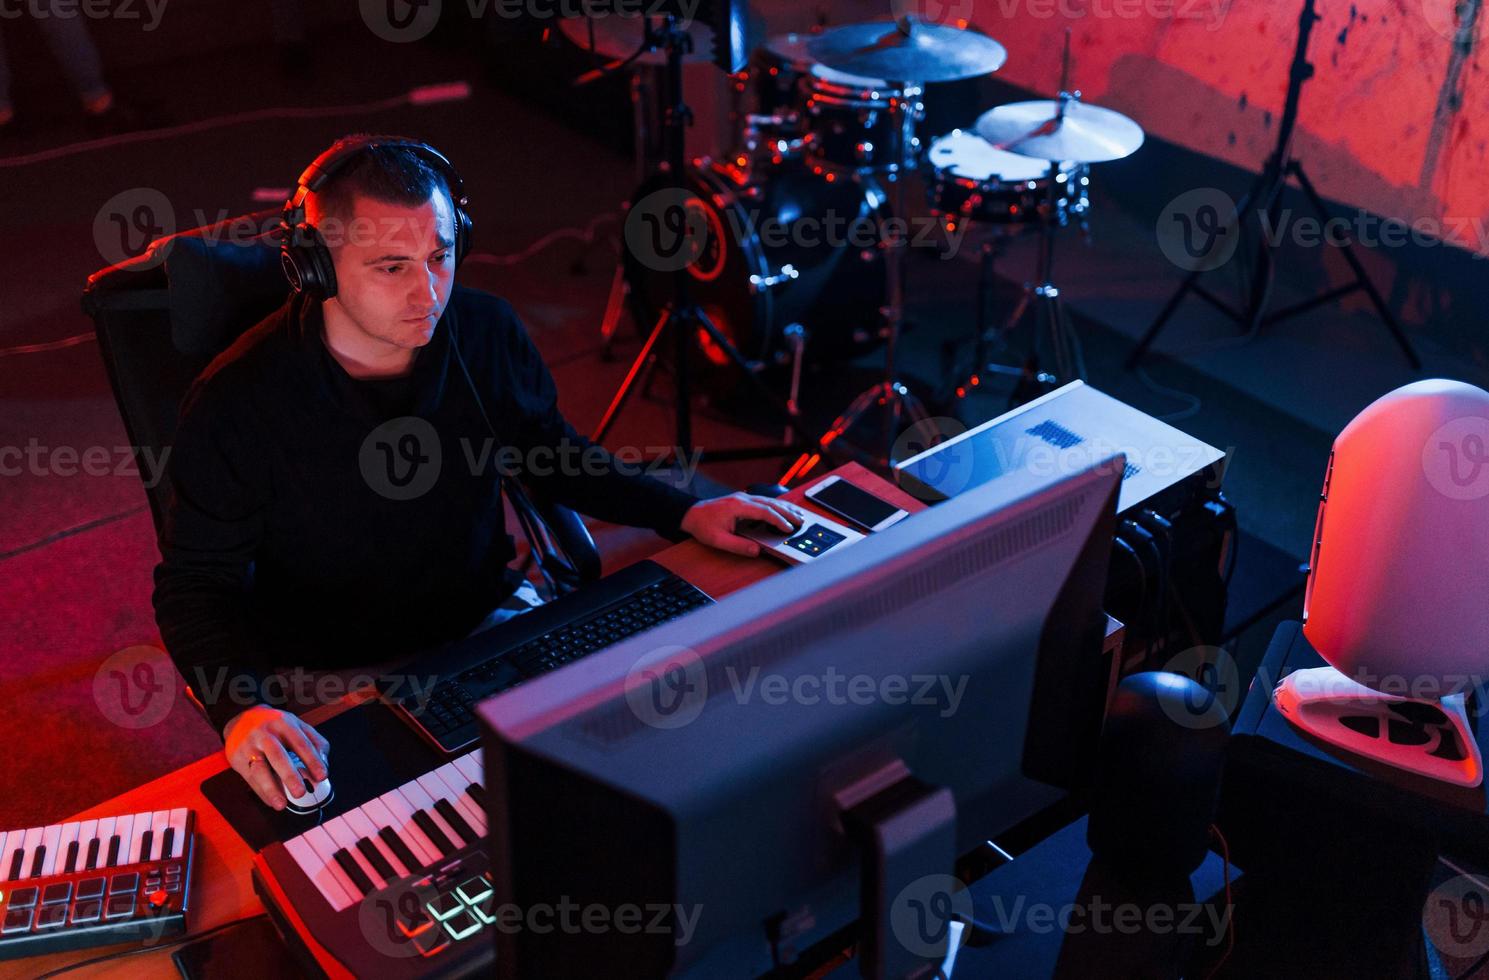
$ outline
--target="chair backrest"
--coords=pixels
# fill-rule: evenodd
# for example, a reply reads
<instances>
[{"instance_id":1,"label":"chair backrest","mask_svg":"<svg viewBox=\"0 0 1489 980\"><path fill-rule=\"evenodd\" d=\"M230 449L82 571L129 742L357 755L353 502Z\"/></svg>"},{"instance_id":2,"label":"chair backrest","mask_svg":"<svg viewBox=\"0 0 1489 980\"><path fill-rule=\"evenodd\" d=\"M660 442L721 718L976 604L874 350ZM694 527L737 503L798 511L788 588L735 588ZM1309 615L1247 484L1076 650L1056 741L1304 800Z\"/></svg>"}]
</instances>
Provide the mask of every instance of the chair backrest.
<instances>
[{"instance_id":1,"label":"chair backrest","mask_svg":"<svg viewBox=\"0 0 1489 980\"><path fill-rule=\"evenodd\" d=\"M279 264L278 245L269 235L278 223L279 209L268 209L159 239L140 257L100 270L89 277L82 301L84 311L92 318L99 347L148 497L156 529L160 529L168 494L164 472L167 448L174 440L180 404L195 377L242 333L283 305L290 290Z\"/></svg>"}]
</instances>

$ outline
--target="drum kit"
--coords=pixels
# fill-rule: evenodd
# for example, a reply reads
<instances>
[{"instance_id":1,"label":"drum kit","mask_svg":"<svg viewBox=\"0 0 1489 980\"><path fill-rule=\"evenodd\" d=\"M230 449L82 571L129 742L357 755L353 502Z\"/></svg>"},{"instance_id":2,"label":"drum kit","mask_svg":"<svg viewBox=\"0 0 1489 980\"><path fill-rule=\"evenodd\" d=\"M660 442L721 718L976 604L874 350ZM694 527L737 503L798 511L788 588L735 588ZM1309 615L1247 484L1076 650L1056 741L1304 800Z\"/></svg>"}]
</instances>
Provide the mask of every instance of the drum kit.
<instances>
[{"instance_id":1,"label":"drum kit","mask_svg":"<svg viewBox=\"0 0 1489 980\"><path fill-rule=\"evenodd\" d=\"M687 189L688 226L703 236L685 276L650 268L627 248L617 278L638 324L663 316L681 287L702 323L689 358L714 394L738 387L741 363L756 388L777 369L791 379L780 405L789 416L785 454L800 446L808 468L831 447L870 463L889 464L898 432L928 414L897 373L896 356L903 325L912 210L905 198L909 174L922 174L931 221L951 229L964 224L987 230L972 367L955 389L962 394L987 370L1017 375L1030 398L1029 379L1054 382L1032 352L1046 330L1060 381L1085 374L1078 348L1060 311L1052 273L1055 228L1086 219L1091 165L1131 155L1143 143L1143 129L1120 113L1084 103L1068 86L1069 35L1057 98L997 106L983 113L972 127L937 137L923 148L916 129L923 123L925 86L983 76L1000 69L1007 57L1003 44L974 30L904 17L774 37L754 53L746 70L732 77L737 148L724 160L700 158L684 163L681 175L663 163L633 194L632 205L664 187ZM884 353L881 379L856 397L820 438L794 440L803 364L843 361L881 345ZM996 241L1030 231L1040 236L1037 275L1012 317L993 328L985 315ZM1031 306L1039 320L1029 356L1017 367L987 363L989 340L1016 327ZM594 437L602 439L645 359L656 360L649 342ZM603 334L608 347L621 305L613 294ZM578 41L587 29L579 20L565 30Z\"/></svg>"}]
</instances>

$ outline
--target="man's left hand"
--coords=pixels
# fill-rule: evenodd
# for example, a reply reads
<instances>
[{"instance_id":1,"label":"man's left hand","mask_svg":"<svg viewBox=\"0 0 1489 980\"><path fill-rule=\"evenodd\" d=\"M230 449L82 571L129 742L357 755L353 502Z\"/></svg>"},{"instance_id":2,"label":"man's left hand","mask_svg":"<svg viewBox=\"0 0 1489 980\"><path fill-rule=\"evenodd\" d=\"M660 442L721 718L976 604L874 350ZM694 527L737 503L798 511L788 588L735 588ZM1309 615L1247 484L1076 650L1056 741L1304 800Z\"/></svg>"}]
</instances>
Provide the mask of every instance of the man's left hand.
<instances>
[{"instance_id":1,"label":"man's left hand","mask_svg":"<svg viewBox=\"0 0 1489 980\"><path fill-rule=\"evenodd\" d=\"M794 532L802 526L802 520L790 505L770 498L742 493L735 493L724 497L701 500L687 511L681 523L681 530L706 545L723 551L748 557L757 557L762 547L756 542L737 533L738 526L744 522L754 521L769 524L785 532Z\"/></svg>"}]
</instances>

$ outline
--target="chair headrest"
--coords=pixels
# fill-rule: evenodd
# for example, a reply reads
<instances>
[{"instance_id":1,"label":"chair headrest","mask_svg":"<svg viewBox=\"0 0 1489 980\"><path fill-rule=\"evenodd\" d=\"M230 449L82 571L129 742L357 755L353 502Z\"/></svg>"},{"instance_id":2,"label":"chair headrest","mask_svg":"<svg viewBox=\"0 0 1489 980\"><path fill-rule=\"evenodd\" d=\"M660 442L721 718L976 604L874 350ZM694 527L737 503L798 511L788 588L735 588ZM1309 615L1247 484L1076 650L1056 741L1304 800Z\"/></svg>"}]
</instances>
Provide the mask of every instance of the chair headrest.
<instances>
[{"instance_id":1,"label":"chair headrest","mask_svg":"<svg viewBox=\"0 0 1489 980\"><path fill-rule=\"evenodd\" d=\"M242 216L201 228L183 232L153 244L151 253L166 247L164 264L169 292L169 309L174 347L183 353L212 357L228 347L239 335L280 307L288 296L289 286L280 265L278 241L271 235L280 215L278 209Z\"/></svg>"}]
</instances>

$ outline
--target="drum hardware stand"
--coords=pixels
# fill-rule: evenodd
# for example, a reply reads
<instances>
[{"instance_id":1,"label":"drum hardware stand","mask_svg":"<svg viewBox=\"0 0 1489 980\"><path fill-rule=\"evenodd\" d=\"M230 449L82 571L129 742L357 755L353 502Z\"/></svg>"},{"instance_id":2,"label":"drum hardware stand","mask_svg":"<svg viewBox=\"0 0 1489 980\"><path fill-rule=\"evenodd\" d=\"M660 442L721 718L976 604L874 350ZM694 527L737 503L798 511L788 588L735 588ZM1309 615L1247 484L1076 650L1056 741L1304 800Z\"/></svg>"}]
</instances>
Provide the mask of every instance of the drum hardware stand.
<instances>
[{"instance_id":1,"label":"drum hardware stand","mask_svg":"<svg viewBox=\"0 0 1489 980\"><path fill-rule=\"evenodd\" d=\"M812 443L802 431L799 420L759 376L757 370L691 299L687 265L673 272L673 299L658 317L627 374L590 439L597 444L603 441L651 360L655 346L670 332L675 388L675 447L669 455L688 456L693 450L690 355L696 331L703 331L758 390L764 401L779 412L795 437L782 446L748 447L700 452L700 460L717 461L771 458L791 454ZM654 25L649 19L646 24L645 47L666 50L664 77L667 105L662 117L667 171L677 187L682 188L686 172L685 129L692 115L684 99L682 60L693 40L673 14L666 14ZM608 308L619 302L614 288Z\"/></svg>"},{"instance_id":2,"label":"drum hardware stand","mask_svg":"<svg viewBox=\"0 0 1489 980\"><path fill-rule=\"evenodd\" d=\"M886 265L887 279L887 303L884 310L886 343L884 376L882 380L860 394L828 428L819 443L823 452L867 414L878 411L881 417L880 445L883 451L865 454L870 461L885 467L892 465L893 446L901 430L901 421L918 422L930 418L922 404L895 375L895 354L904 322L904 286L909 235L891 234ZM893 219L908 221L904 188L909 169L910 136L907 132L907 100L895 99L892 103L893 111L898 114L895 160L897 165L885 178L893 184L891 210ZM913 88L915 83L895 81L902 91Z\"/></svg>"},{"instance_id":3,"label":"drum hardware stand","mask_svg":"<svg viewBox=\"0 0 1489 980\"><path fill-rule=\"evenodd\" d=\"M1423 368L1419 356L1364 269L1348 240L1338 247L1353 273L1352 281L1271 313L1266 313L1273 273L1273 252L1281 243L1262 233L1245 310L1237 310L1198 283L1203 268L1190 271L1125 362L1128 370L1135 370L1184 297L1191 291L1246 328L1245 337L1253 337L1264 327L1363 289L1380 319L1384 322L1414 370ZM1277 144L1264 169L1237 204L1234 218L1226 225L1226 234L1241 233L1251 202L1257 202L1258 216L1264 207L1270 228L1278 227L1282 198L1290 176L1296 179L1320 221L1330 220L1324 203L1298 161L1291 156L1292 138L1303 84L1314 75L1315 67L1307 61L1308 40L1315 20L1314 0L1304 0Z\"/></svg>"}]
</instances>

